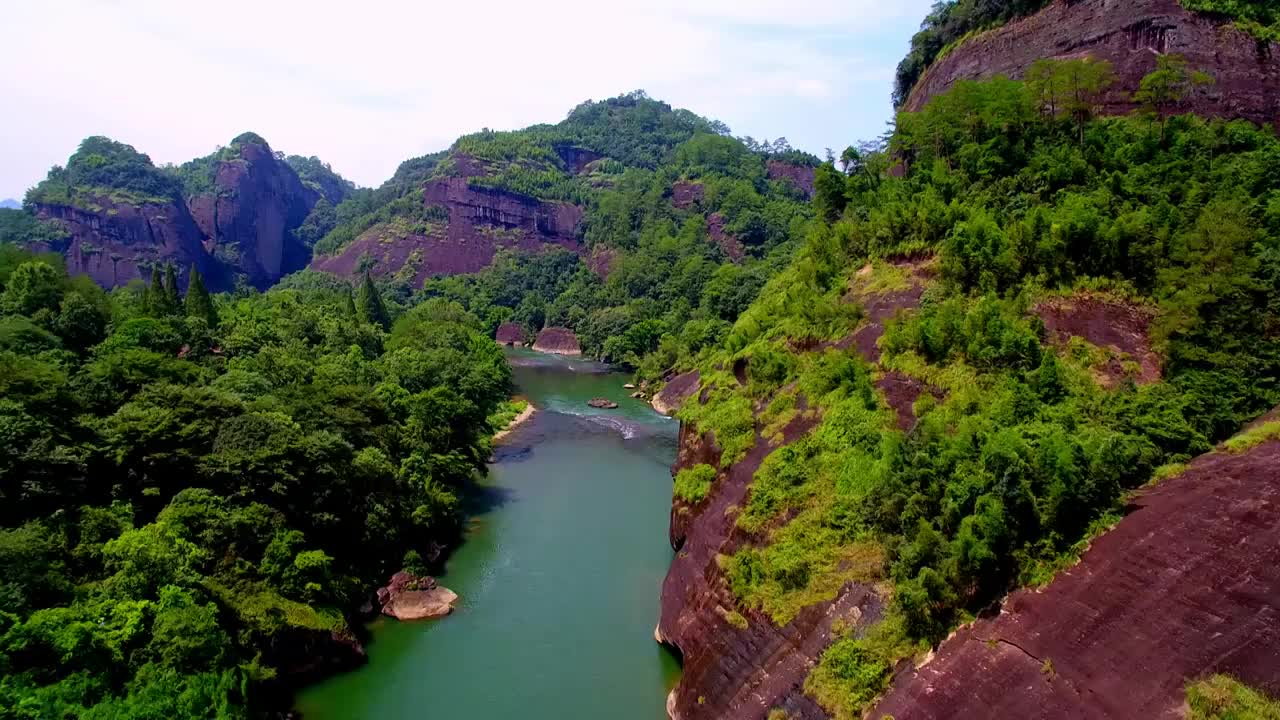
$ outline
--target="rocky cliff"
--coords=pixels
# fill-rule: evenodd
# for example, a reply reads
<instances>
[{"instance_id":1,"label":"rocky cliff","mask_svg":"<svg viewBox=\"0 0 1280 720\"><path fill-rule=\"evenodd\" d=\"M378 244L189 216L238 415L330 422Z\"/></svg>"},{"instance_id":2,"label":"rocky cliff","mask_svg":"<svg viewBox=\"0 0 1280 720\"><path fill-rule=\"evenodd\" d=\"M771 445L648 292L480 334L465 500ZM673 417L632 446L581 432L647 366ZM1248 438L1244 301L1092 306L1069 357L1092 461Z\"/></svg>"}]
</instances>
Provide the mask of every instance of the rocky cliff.
<instances>
[{"instance_id":1,"label":"rocky cliff","mask_svg":"<svg viewBox=\"0 0 1280 720\"><path fill-rule=\"evenodd\" d=\"M42 244L40 248L64 254L69 273L87 275L100 285L109 288L126 284L132 280L149 278L152 265L170 263L176 264L182 283L191 266L198 267L210 286L219 289L225 288L227 275L206 249L204 236L184 204L159 198L139 203L104 192L99 195L78 198L76 204L44 203L36 204L36 215L43 219L56 221L67 233L66 240Z\"/></svg>"},{"instance_id":2,"label":"rocky cliff","mask_svg":"<svg viewBox=\"0 0 1280 720\"><path fill-rule=\"evenodd\" d=\"M293 236L293 232L304 220L321 195L315 190L305 186L291 167L277 158L264 142L243 142L233 146L234 153L215 165L212 191L190 197L188 202L192 216L206 239L206 245L215 256L233 270L243 274L249 283L264 290L285 275L305 267L310 257L309 249Z\"/></svg>"},{"instance_id":3,"label":"rocky cliff","mask_svg":"<svg viewBox=\"0 0 1280 720\"><path fill-rule=\"evenodd\" d=\"M1157 54L1182 54L1192 69L1208 72L1216 81L1212 86L1198 90L1178 111L1272 123L1280 121L1280 44L1260 42L1223 20L1187 11L1175 0L1057 0L1042 11L964 41L926 71L908 97L903 109L915 112L958 80L988 78L999 74L1019 79L1034 62L1043 58L1066 59L1088 56L1112 62L1118 80L1104 97L1101 110L1107 114L1125 114L1136 108L1131 98L1143 77L1155 69Z\"/></svg>"},{"instance_id":4,"label":"rocky cliff","mask_svg":"<svg viewBox=\"0 0 1280 720\"><path fill-rule=\"evenodd\" d=\"M353 276L367 267L375 275L389 275L401 272L417 287L431 276L476 272L488 266L499 248L538 251L555 245L581 254L585 250L575 234L583 215L582 209L570 203L547 201L508 191L472 186L466 176L429 180L422 191L423 219L416 222L396 221L376 224L333 255L315 257L312 268L344 276Z\"/></svg>"},{"instance_id":5,"label":"rocky cliff","mask_svg":"<svg viewBox=\"0 0 1280 720\"><path fill-rule=\"evenodd\" d=\"M1007 598L998 616L980 620L955 632L922 667L903 672L870 717L903 720L955 718L1183 718L1186 680L1214 673L1227 673L1274 695L1280 692L1280 658L1274 652L1280 637L1275 618L1280 612L1280 442L1272 440L1241 453L1217 452L1197 458L1182 474L1141 493L1117 527L1094 542L1077 566L1064 571L1046 588L1019 591Z\"/></svg>"}]
</instances>

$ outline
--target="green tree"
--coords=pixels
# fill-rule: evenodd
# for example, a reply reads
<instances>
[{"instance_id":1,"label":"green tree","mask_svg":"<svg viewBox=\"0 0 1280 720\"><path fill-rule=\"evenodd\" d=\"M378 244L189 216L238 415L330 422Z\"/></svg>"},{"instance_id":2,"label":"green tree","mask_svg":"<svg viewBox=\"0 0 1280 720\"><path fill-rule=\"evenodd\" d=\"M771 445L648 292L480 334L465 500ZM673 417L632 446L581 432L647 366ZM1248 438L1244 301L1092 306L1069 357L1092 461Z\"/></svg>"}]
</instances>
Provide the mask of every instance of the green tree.
<instances>
[{"instance_id":1,"label":"green tree","mask_svg":"<svg viewBox=\"0 0 1280 720\"><path fill-rule=\"evenodd\" d=\"M175 267L172 263L167 263L165 267L164 282L165 304L169 314L179 314L182 307L182 299L178 285Z\"/></svg>"},{"instance_id":2,"label":"green tree","mask_svg":"<svg viewBox=\"0 0 1280 720\"><path fill-rule=\"evenodd\" d=\"M1159 120L1161 128L1161 141L1165 141L1167 117L1176 106L1180 103L1197 87L1212 84L1215 80L1209 75L1201 71L1190 71L1186 57L1178 54L1157 55L1157 65L1155 70L1143 78L1133 98L1146 112Z\"/></svg>"},{"instance_id":3,"label":"green tree","mask_svg":"<svg viewBox=\"0 0 1280 720\"><path fill-rule=\"evenodd\" d=\"M390 328L391 323L389 314L379 290L374 283L367 269L364 274L357 298L357 305L360 317L362 321L380 326L385 330Z\"/></svg>"},{"instance_id":4,"label":"green tree","mask_svg":"<svg viewBox=\"0 0 1280 720\"><path fill-rule=\"evenodd\" d=\"M218 317L211 298L204 285L202 277L197 268L193 265L190 270L187 294L184 302L186 316L204 319L211 329L217 326Z\"/></svg>"},{"instance_id":5,"label":"green tree","mask_svg":"<svg viewBox=\"0 0 1280 720\"><path fill-rule=\"evenodd\" d=\"M34 317L41 315L49 316L56 311L62 296L63 277L58 270L46 263L33 260L19 265L9 277L3 293L0 297L0 311Z\"/></svg>"}]
</instances>

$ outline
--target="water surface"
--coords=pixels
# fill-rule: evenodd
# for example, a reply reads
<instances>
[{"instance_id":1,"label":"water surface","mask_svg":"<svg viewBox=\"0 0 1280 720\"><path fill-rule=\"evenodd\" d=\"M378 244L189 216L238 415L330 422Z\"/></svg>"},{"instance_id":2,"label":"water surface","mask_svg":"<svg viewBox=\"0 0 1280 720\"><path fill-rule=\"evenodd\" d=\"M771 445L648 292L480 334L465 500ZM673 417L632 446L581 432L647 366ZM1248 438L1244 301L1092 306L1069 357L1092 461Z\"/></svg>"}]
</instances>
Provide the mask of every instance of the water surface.
<instances>
[{"instance_id":1,"label":"water surface","mask_svg":"<svg viewBox=\"0 0 1280 720\"><path fill-rule=\"evenodd\" d=\"M511 361L518 388L539 409L535 417L503 442L484 484L469 501L472 517L464 543L451 555L440 581L461 596L456 612L443 620L408 623L383 618L370 626L369 664L302 691L297 703L306 720L384 720L388 718L464 718L468 720L555 719L663 720L666 695L679 673L674 658L654 642L661 580L673 555L666 540L671 491L669 468L675 453L676 423L660 416L622 389L627 377L594 364L527 352L512 352ZM621 403L617 411L587 408L586 401L599 395Z\"/></svg>"}]
</instances>

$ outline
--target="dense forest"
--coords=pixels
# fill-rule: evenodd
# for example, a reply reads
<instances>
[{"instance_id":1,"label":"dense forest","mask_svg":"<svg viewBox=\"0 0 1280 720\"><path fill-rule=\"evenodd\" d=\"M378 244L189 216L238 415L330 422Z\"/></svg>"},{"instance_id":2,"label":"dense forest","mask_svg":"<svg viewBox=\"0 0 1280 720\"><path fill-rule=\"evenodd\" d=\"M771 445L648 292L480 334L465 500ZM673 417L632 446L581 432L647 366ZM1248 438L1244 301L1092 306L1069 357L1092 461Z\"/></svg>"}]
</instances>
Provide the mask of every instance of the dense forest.
<instances>
[{"instance_id":1,"label":"dense forest","mask_svg":"<svg viewBox=\"0 0 1280 720\"><path fill-rule=\"evenodd\" d=\"M1041 62L1025 81L960 82L917 114L901 114L888 152L818 169L815 222L794 261L769 281L717 347L697 357L705 402L687 402L679 417L713 433L727 463L741 458L759 434L772 439L800 416L814 418L815 428L765 459L735 524L754 540L721 563L735 597L784 626L804 607L830 599L848 581L890 583L891 609L868 633L849 633L830 646L806 686L836 717L853 718L887 685L894 663L940 641L957 623L990 606L1014 586L1046 582L1096 532L1114 522L1127 491L1170 474L1280 401L1280 144L1271 128L1188 116L1161 119L1158 106L1200 80L1179 58L1166 58L1138 95L1147 110L1129 118L1090 118L1090 99L1108 88L1110 69L1096 61ZM1159 382L1136 383L1137 357L1118 357L1079 338L1064 346L1052 343L1036 308L1084 297L1151 318L1150 341L1164 361ZM919 285L925 286L919 309L888 321L876 366L846 344L866 322L865 302ZM905 431L875 385L891 373L927 389L913 405L918 422ZM694 467L677 477L676 496L696 505L714 485L711 468ZM1257 432L1234 447L1265 438ZM1106 366L1123 371L1108 380Z\"/></svg>"},{"instance_id":2,"label":"dense forest","mask_svg":"<svg viewBox=\"0 0 1280 720\"><path fill-rule=\"evenodd\" d=\"M183 298L171 269L107 294L83 277L68 278L55 254L37 256L7 244L0 252L0 486L0 718L240 718L287 702L287 690L350 633L347 618L376 585L401 568L422 571L459 530L459 498L489 456L490 417L510 396L510 368L473 316L441 299L404 309L384 300L367 278L358 291L332 278L303 277L264 294L209 296L195 270Z\"/></svg>"}]
</instances>

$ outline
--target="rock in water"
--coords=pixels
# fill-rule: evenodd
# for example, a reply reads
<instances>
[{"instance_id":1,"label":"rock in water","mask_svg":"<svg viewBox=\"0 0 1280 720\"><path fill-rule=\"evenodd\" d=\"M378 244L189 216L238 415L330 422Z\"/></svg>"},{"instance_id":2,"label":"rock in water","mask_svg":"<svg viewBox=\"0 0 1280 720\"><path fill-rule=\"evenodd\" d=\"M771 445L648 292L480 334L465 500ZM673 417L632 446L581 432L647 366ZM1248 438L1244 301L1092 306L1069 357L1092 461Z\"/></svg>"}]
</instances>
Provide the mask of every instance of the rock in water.
<instances>
[{"instance_id":1,"label":"rock in water","mask_svg":"<svg viewBox=\"0 0 1280 720\"><path fill-rule=\"evenodd\" d=\"M619 407L618 403L612 401L605 398L595 398L587 402L590 407L601 409L615 409Z\"/></svg>"},{"instance_id":2,"label":"rock in water","mask_svg":"<svg viewBox=\"0 0 1280 720\"><path fill-rule=\"evenodd\" d=\"M394 575L386 587L379 589L377 596L382 605L381 613L402 621L426 619L445 616L449 614L458 598L457 594L441 586L431 577L419 577L407 572L399 572Z\"/></svg>"}]
</instances>

